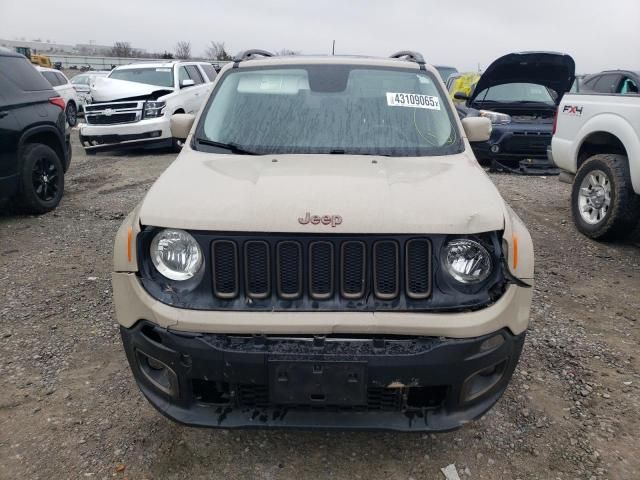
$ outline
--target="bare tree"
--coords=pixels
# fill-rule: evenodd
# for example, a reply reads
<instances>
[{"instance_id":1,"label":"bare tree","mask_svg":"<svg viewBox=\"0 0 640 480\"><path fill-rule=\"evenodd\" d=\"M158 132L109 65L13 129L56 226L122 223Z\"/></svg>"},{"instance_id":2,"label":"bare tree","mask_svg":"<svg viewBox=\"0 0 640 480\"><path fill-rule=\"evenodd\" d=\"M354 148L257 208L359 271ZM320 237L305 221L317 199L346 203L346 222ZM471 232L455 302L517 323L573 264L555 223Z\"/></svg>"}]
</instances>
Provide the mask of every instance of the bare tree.
<instances>
[{"instance_id":1,"label":"bare tree","mask_svg":"<svg viewBox=\"0 0 640 480\"><path fill-rule=\"evenodd\" d=\"M131 57L133 52L133 51L129 42L120 41L115 43L111 50L111 56L118 57Z\"/></svg>"},{"instance_id":2,"label":"bare tree","mask_svg":"<svg viewBox=\"0 0 640 480\"><path fill-rule=\"evenodd\" d=\"M209 59L213 59L223 61L227 61L233 59L226 50L225 43L223 42L219 42L211 41L210 46L205 49L205 57Z\"/></svg>"},{"instance_id":3,"label":"bare tree","mask_svg":"<svg viewBox=\"0 0 640 480\"><path fill-rule=\"evenodd\" d=\"M187 59L191 58L191 46L190 42L184 41L180 41L176 43L175 52L175 57L179 59Z\"/></svg>"},{"instance_id":4,"label":"bare tree","mask_svg":"<svg viewBox=\"0 0 640 480\"><path fill-rule=\"evenodd\" d=\"M277 51L276 50L276 55L281 56L285 56L300 55L301 52L300 51L296 51L285 48L282 49Z\"/></svg>"}]
</instances>

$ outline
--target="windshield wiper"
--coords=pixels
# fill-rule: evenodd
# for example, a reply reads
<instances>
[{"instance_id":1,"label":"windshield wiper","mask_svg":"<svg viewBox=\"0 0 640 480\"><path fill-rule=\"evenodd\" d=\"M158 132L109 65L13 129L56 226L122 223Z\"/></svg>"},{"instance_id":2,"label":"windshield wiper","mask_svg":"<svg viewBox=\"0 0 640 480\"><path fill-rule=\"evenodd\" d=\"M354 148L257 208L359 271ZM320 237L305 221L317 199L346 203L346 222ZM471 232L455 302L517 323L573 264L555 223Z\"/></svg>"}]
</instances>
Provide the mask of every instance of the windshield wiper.
<instances>
[{"instance_id":1,"label":"windshield wiper","mask_svg":"<svg viewBox=\"0 0 640 480\"><path fill-rule=\"evenodd\" d=\"M520 104L537 104L542 105L553 106L553 104L549 102L545 101L529 100L522 100L518 101L514 101L510 102L507 103Z\"/></svg>"},{"instance_id":2,"label":"windshield wiper","mask_svg":"<svg viewBox=\"0 0 640 480\"><path fill-rule=\"evenodd\" d=\"M235 154L256 155L260 155L259 153L244 149L236 144L230 143L226 143L218 142L206 139L198 138L197 137L196 141L201 144L214 147L225 149L230 151Z\"/></svg>"}]
</instances>

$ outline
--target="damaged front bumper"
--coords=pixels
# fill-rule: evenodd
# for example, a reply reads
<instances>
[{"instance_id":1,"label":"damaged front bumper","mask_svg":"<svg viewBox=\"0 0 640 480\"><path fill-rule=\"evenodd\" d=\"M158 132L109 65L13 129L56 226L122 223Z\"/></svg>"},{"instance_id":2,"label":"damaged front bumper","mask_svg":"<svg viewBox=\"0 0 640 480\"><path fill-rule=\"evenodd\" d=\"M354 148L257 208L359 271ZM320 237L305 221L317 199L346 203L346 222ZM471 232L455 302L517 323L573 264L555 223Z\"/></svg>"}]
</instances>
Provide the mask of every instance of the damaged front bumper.
<instances>
[{"instance_id":1,"label":"damaged front bumper","mask_svg":"<svg viewBox=\"0 0 640 480\"><path fill-rule=\"evenodd\" d=\"M525 334L514 335L506 329L478 337L459 339L419 336L309 336L284 336L207 334L172 331L142 320L130 328L120 327L126 353L137 383L146 397L161 413L178 422L194 426L217 427L383 429L406 431L445 431L455 429L485 413L500 397L506 388L522 350Z\"/></svg>"},{"instance_id":2,"label":"damaged front bumper","mask_svg":"<svg viewBox=\"0 0 640 480\"><path fill-rule=\"evenodd\" d=\"M80 127L79 136L81 145L88 151L94 151L139 148L163 148L172 146L172 138L170 128L170 121L168 117L163 116L158 118L146 119L133 123L127 123L107 125L96 125L84 124Z\"/></svg>"},{"instance_id":3,"label":"damaged front bumper","mask_svg":"<svg viewBox=\"0 0 640 480\"><path fill-rule=\"evenodd\" d=\"M551 144L551 125L541 124L524 125L516 123L501 125L493 125L491 137L487 142L476 142L471 144L475 157L482 163L488 163L493 162L517 173L526 174L558 174L557 170L554 164L549 161L547 151Z\"/></svg>"}]
</instances>

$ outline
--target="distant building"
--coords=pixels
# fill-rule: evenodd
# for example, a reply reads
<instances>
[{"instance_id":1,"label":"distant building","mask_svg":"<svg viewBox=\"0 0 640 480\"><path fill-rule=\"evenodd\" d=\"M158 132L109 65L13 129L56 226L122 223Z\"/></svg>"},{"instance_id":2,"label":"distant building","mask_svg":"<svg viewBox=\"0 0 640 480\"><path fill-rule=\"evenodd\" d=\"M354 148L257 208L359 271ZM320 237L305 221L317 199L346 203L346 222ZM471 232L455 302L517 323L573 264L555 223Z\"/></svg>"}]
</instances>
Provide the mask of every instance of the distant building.
<instances>
[{"instance_id":1,"label":"distant building","mask_svg":"<svg viewBox=\"0 0 640 480\"><path fill-rule=\"evenodd\" d=\"M4 39L0 39L0 46L13 50L17 47L28 47L40 53L73 53L74 49L74 45L69 45L46 42L38 41L8 40Z\"/></svg>"},{"instance_id":2,"label":"distant building","mask_svg":"<svg viewBox=\"0 0 640 480\"><path fill-rule=\"evenodd\" d=\"M0 39L0 46L13 50L17 47L29 47L33 51L45 54L52 54L85 55L104 56L111 52L112 46L105 45L89 44L81 43L73 45L39 41L32 41L14 40ZM136 48L136 52L146 53L145 49Z\"/></svg>"}]
</instances>

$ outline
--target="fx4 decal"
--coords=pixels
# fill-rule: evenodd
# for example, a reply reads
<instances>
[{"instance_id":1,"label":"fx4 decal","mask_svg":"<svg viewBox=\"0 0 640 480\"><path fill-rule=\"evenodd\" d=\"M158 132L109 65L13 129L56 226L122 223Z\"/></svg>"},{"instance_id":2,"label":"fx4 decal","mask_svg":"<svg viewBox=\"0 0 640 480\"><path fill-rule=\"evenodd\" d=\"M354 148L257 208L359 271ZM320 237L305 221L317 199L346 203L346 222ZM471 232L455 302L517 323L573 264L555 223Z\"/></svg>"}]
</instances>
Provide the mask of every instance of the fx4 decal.
<instances>
[{"instance_id":1,"label":"fx4 decal","mask_svg":"<svg viewBox=\"0 0 640 480\"><path fill-rule=\"evenodd\" d=\"M562 112L564 114L577 116L581 116L583 112L583 108L582 106L568 105L564 105Z\"/></svg>"}]
</instances>

